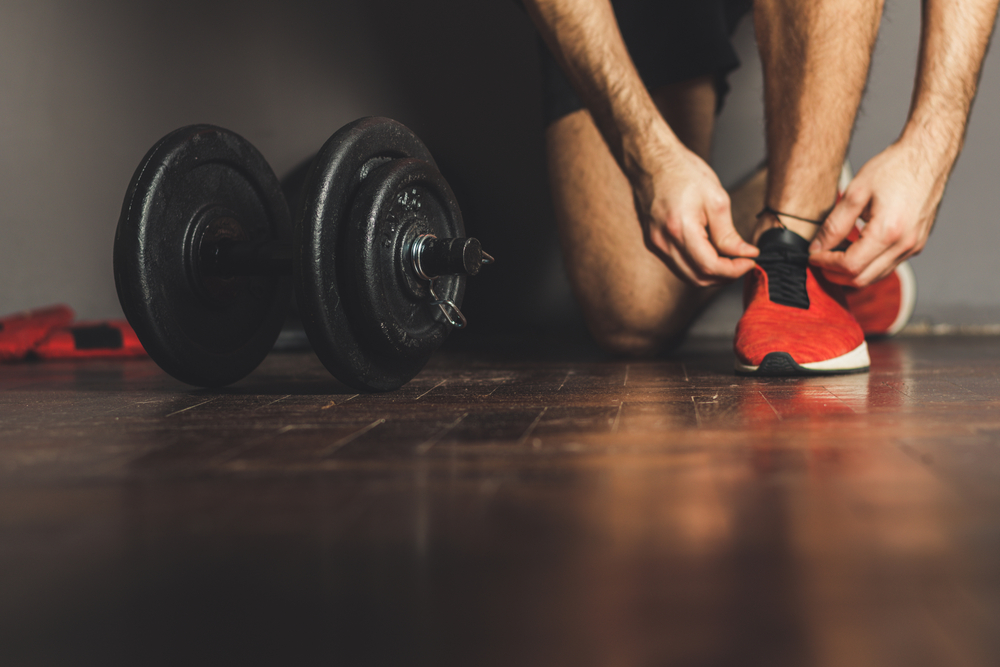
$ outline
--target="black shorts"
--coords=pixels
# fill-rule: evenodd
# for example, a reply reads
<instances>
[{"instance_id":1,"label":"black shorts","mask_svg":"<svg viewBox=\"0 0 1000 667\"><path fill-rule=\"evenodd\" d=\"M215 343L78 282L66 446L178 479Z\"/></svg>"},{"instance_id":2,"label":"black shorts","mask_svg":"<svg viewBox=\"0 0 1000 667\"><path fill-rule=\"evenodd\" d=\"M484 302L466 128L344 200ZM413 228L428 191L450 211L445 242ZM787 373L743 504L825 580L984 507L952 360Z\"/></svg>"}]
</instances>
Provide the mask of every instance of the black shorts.
<instances>
[{"instance_id":1,"label":"black shorts","mask_svg":"<svg viewBox=\"0 0 1000 667\"><path fill-rule=\"evenodd\" d=\"M612 0L619 26L630 54L647 89L652 91L661 86L709 75L715 78L719 109L728 90L726 75L739 66L739 60L731 44L730 38L740 19L751 9L753 0ZM581 109L584 105L546 47L542 43L543 99L546 126L568 114Z\"/></svg>"}]
</instances>

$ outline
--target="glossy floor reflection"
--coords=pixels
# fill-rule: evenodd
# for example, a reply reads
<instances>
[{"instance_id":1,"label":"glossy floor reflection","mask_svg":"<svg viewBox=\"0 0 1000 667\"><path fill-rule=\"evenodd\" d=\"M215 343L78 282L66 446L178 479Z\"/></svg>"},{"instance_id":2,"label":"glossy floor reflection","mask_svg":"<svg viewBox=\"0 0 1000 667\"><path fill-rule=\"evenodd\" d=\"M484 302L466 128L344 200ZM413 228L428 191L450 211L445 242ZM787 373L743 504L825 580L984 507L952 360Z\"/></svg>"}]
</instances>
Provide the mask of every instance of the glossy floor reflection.
<instances>
[{"instance_id":1,"label":"glossy floor reflection","mask_svg":"<svg viewBox=\"0 0 1000 667\"><path fill-rule=\"evenodd\" d=\"M727 344L700 343L667 360L637 363L560 354L446 353L398 393L359 396L336 384L311 355L273 355L248 379L222 392L194 390L170 380L148 361L0 366L0 665L819 665L1000 665L1000 339L905 339L873 345L870 374L800 380L737 378Z\"/></svg>"}]
</instances>

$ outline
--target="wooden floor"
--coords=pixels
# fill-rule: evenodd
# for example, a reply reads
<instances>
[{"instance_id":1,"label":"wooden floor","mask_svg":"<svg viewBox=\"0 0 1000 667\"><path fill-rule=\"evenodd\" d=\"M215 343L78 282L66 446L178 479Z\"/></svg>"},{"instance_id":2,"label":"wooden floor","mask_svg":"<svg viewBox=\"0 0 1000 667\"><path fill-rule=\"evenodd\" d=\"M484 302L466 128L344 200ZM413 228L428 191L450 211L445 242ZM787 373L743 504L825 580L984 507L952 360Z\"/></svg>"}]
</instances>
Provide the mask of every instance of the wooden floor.
<instances>
[{"instance_id":1,"label":"wooden floor","mask_svg":"<svg viewBox=\"0 0 1000 667\"><path fill-rule=\"evenodd\" d=\"M1000 338L909 338L873 346L871 374L805 380L737 378L726 342L696 344L665 361L631 364L562 350L558 354L481 351L443 353L405 389L384 395L356 395L338 386L310 354L273 354L250 378L222 392L195 390L171 380L148 361L0 365L0 661L1 665L488 665L983 666L1000 664Z\"/></svg>"}]
</instances>

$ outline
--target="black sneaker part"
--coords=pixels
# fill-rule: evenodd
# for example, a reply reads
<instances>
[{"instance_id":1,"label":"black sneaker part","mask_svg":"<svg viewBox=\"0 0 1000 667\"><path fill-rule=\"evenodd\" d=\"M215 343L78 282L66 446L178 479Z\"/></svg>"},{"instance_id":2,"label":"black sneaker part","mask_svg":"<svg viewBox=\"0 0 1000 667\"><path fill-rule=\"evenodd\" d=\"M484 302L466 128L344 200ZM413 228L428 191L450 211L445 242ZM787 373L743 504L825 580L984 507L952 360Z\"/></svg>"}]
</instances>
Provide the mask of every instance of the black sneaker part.
<instances>
[{"instance_id":1,"label":"black sneaker part","mask_svg":"<svg viewBox=\"0 0 1000 667\"><path fill-rule=\"evenodd\" d=\"M809 242L798 234L783 228L774 228L764 233L759 239L757 244L761 253L756 259L757 264L767 273L769 297L773 303L808 310L810 303L806 287L806 274Z\"/></svg>"},{"instance_id":2,"label":"black sneaker part","mask_svg":"<svg viewBox=\"0 0 1000 667\"><path fill-rule=\"evenodd\" d=\"M771 377L808 376L822 376L851 374L867 372L870 367L845 370L836 369L832 370L820 370L812 369L799 365L788 352L771 352L765 356L761 363L756 369L751 371L737 368L736 375L747 376Z\"/></svg>"}]
</instances>

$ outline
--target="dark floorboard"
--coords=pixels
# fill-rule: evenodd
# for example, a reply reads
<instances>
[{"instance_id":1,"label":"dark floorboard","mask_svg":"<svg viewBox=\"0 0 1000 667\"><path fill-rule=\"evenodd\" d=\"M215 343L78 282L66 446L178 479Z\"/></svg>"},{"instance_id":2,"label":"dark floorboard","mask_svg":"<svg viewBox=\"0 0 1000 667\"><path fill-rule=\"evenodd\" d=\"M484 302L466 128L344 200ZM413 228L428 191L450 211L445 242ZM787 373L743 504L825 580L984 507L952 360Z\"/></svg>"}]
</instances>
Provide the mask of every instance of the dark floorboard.
<instances>
[{"instance_id":1,"label":"dark floorboard","mask_svg":"<svg viewBox=\"0 0 1000 667\"><path fill-rule=\"evenodd\" d=\"M872 344L872 373L813 380L736 378L727 343L699 343L659 362L625 362L572 352L454 351L437 356L423 373L398 392L360 396L335 382L310 354L273 354L251 377L221 392L192 389L165 376L149 360L0 365L0 665L495 665L984 666L1000 664L1000 338L912 338Z\"/></svg>"}]
</instances>

